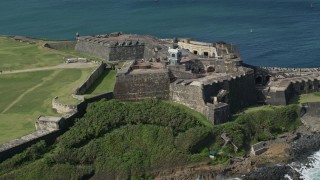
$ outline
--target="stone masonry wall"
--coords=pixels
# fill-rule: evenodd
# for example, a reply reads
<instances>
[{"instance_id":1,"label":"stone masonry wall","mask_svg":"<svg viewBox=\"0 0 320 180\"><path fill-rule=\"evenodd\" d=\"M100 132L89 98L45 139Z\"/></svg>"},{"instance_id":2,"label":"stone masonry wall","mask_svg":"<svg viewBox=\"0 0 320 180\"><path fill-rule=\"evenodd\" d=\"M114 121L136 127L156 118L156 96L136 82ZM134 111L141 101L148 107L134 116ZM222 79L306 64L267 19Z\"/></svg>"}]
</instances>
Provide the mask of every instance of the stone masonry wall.
<instances>
[{"instance_id":1,"label":"stone masonry wall","mask_svg":"<svg viewBox=\"0 0 320 180\"><path fill-rule=\"evenodd\" d=\"M131 46L120 46L110 47L110 51L109 58L110 61L125 60L133 60L142 59L144 55L144 45L133 45Z\"/></svg>"},{"instance_id":2,"label":"stone masonry wall","mask_svg":"<svg viewBox=\"0 0 320 180\"><path fill-rule=\"evenodd\" d=\"M201 85L197 85L191 84L190 85L188 81L182 81L177 80L176 82L170 84L170 96L173 101L177 102L197 111L203 114L206 114L205 101L204 103L203 94L203 86Z\"/></svg>"},{"instance_id":3,"label":"stone masonry wall","mask_svg":"<svg viewBox=\"0 0 320 180\"><path fill-rule=\"evenodd\" d=\"M227 102L230 106L230 110L233 114L234 113L242 109L243 108L247 107L256 103L256 94L254 76L253 72L247 74L213 83L212 84L208 84L204 86L204 97L205 103L212 103L212 97L217 95L220 89L223 89L228 91L229 93L227 97L228 97L228 102Z\"/></svg>"},{"instance_id":4,"label":"stone masonry wall","mask_svg":"<svg viewBox=\"0 0 320 180\"><path fill-rule=\"evenodd\" d=\"M206 108L207 112L205 114L206 118L210 121L211 121L212 124L216 125L224 123L228 121L229 121L230 117L230 112L229 105L225 103L212 104L208 103L206 104Z\"/></svg>"},{"instance_id":5,"label":"stone masonry wall","mask_svg":"<svg viewBox=\"0 0 320 180\"><path fill-rule=\"evenodd\" d=\"M80 53L83 54L84 54L108 60L109 59L110 49L108 46L102 45L98 43L90 42L83 40L78 40L78 41L75 47L75 51Z\"/></svg>"},{"instance_id":6,"label":"stone masonry wall","mask_svg":"<svg viewBox=\"0 0 320 180\"><path fill-rule=\"evenodd\" d=\"M133 73L117 75L114 90L114 96L116 99L131 100L136 100L146 98L152 98L169 99L169 83L170 83L168 70L147 70L147 72L139 73Z\"/></svg>"},{"instance_id":7,"label":"stone masonry wall","mask_svg":"<svg viewBox=\"0 0 320 180\"><path fill-rule=\"evenodd\" d=\"M45 47L58 50L69 49L74 49L76 44L76 41L61 41L59 42L49 42L45 44L44 43L44 47Z\"/></svg>"},{"instance_id":8,"label":"stone masonry wall","mask_svg":"<svg viewBox=\"0 0 320 180\"><path fill-rule=\"evenodd\" d=\"M53 98L52 103L52 108L56 110L59 114L69 114L77 111L77 106L75 105L69 105L61 103L59 103L57 99L58 99L58 97L54 97L56 98Z\"/></svg>"},{"instance_id":9,"label":"stone masonry wall","mask_svg":"<svg viewBox=\"0 0 320 180\"><path fill-rule=\"evenodd\" d=\"M91 74L88 78L80 87L75 90L74 94L79 95L81 95L85 93L94 83L103 73L106 69L106 65L105 63L101 63Z\"/></svg>"}]
</instances>

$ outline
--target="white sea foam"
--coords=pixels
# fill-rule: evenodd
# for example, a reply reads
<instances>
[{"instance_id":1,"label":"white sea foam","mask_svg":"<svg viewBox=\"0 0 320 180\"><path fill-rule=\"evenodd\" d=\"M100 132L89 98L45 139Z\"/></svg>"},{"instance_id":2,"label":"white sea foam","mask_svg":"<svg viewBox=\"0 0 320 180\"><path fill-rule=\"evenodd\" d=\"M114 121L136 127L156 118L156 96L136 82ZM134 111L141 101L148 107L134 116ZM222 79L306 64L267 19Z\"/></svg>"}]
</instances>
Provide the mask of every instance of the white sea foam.
<instances>
[{"instance_id":1,"label":"white sea foam","mask_svg":"<svg viewBox=\"0 0 320 180\"><path fill-rule=\"evenodd\" d=\"M290 175L286 174L285 173L284 178L285 178L289 180L293 180Z\"/></svg>"},{"instance_id":2,"label":"white sea foam","mask_svg":"<svg viewBox=\"0 0 320 180\"><path fill-rule=\"evenodd\" d=\"M290 166L294 169L301 174L301 178L305 179L306 180L319 180L320 178L320 151L317 152L313 154L313 155L309 157L309 161L310 160L308 164L302 164L298 162L292 163Z\"/></svg>"}]
</instances>

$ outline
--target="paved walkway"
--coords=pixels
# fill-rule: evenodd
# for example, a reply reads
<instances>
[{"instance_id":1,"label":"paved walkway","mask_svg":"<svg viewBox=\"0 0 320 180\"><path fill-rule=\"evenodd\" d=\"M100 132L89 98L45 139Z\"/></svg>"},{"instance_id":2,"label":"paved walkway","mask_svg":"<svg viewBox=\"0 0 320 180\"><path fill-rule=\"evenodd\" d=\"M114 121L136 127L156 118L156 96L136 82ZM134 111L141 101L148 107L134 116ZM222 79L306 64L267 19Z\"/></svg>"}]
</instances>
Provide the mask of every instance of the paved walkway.
<instances>
[{"instance_id":1,"label":"paved walkway","mask_svg":"<svg viewBox=\"0 0 320 180\"><path fill-rule=\"evenodd\" d=\"M71 68L69 69L81 68L85 68L96 67L99 65L95 63L70 63L68 64L64 63L56 66L42 67L38 68L26 69L20 70L4 71L0 71L0 75L9 74L14 74L30 72L41 71L57 69L66 69Z\"/></svg>"}]
</instances>

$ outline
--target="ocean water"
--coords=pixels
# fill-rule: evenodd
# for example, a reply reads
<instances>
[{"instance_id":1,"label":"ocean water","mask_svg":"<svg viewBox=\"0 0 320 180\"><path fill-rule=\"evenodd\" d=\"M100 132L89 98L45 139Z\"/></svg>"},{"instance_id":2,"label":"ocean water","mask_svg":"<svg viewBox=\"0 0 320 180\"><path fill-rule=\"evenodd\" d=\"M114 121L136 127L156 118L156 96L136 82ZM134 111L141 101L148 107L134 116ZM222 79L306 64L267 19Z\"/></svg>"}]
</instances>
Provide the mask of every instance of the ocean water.
<instances>
[{"instance_id":1,"label":"ocean water","mask_svg":"<svg viewBox=\"0 0 320 180\"><path fill-rule=\"evenodd\" d=\"M320 67L320 0L244 0L238 1L230 0L116 0L0 0L0 35L19 35L51 39L73 39L76 32L85 35L104 34L116 31L121 31L125 33L150 34L163 38L182 37L190 37L198 40L212 42L221 40L235 44L239 47L243 61L248 63L261 66L304 67Z\"/></svg>"},{"instance_id":2,"label":"ocean water","mask_svg":"<svg viewBox=\"0 0 320 180\"><path fill-rule=\"evenodd\" d=\"M296 163L291 164L292 167L301 174L301 178L302 178L306 180L319 180L320 178L320 151L317 151L319 152L315 152L312 156L309 157L310 161L308 164L301 164L298 162L294 162Z\"/></svg>"},{"instance_id":3,"label":"ocean water","mask_svg":"<svg viewBox=\"0 0 320 180\"><path fill-rule=\"evenodd\" d=\"M243 60L247 63L263 66L298 67L320 67L320 0L209 0L0 0L0 35L18 35L50 39L73 39L77 31L82 35L104 34L117 31L121 31L125 33L150 34L161 38L184 37L190 37L202 41L213 42L222 40L237 45L240 51ZM314 154L315 162L313 168L303 167L301 172L306 179L320 179L320 153Z\"/></svg>"}]
</instances>

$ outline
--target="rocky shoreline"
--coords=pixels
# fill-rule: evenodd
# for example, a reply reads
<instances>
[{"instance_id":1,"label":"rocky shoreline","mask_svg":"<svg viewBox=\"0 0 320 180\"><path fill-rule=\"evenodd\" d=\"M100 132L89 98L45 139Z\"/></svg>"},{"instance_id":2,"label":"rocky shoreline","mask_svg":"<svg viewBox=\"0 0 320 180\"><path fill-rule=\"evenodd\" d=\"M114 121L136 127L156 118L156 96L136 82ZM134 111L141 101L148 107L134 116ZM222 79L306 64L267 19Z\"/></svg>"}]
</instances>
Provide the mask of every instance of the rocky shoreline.
<instances>
[{"instance_id":1,"label":"rocky shoreline","mask_svg":"<svg viewBox=\"0 0 320 180\"><path fill-rule=\"evenodd\" d=\"M309 164L308 157L320 149L320 133L312 133L306 126L302 126L293 133L289 133L283 134L270 141L270 148L263 154L256 156L250 156L238 161L231 159L230 163L225 165L217 165L213 166L208 163L195 166L181 167L166 172L162 172L156 175L155 179L173 179L177 180L188 179L213 179L217 180L230 179L257 180L265 179L272 180L286 180L290 179L294 180L298 180L302 179L300 174L289 165L294 162L298 162L304 164Z\"/></svg>"},{"instance_id":2,"label":"rocky shoreline","mask_svg":"<svg viewBox=\"0 0 320 180\"><path fill-rule=\"evenodd\" d=\"M297 171L292 168L292 164L298 163L299 164L308 166L310 163L310 159L308 158L320 149L320 133L315 132L311 132L305 127L303 125L297 133L301 133L301 137L291 142L290 141L290 146L286 151L290 158L289 161L285 162L281 164L275 164L267 166L260 168L255 171L246 174L240 179L247 180L270 179L287 179L298 180L302 179Z\"/></svg>"}]
</instances>

